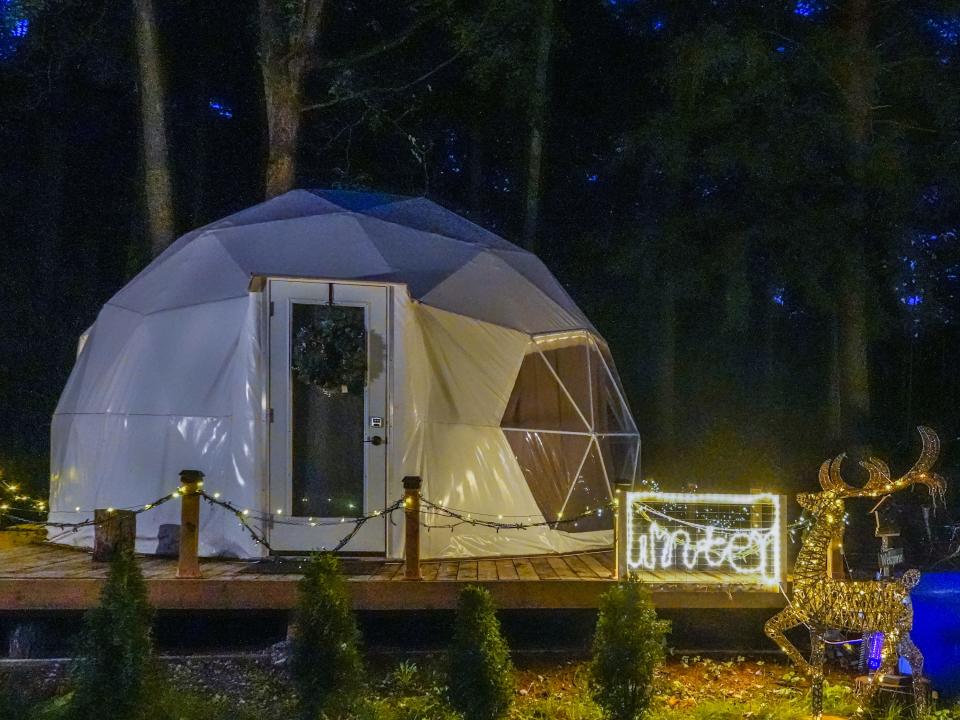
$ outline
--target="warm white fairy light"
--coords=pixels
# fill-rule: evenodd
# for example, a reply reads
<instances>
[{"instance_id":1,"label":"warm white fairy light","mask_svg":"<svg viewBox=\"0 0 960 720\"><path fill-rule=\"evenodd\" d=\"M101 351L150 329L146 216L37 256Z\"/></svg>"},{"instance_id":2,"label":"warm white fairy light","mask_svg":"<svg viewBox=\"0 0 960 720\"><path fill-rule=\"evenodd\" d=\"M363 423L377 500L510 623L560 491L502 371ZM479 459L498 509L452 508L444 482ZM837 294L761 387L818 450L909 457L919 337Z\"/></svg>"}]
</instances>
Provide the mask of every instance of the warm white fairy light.
<instances>
[{"instance_id":1,"label":"warm white fairy light","mask_svg":"<svg viewBox=\"0 0 960 720\"><path fill-rule=\"evenodd\" d=\"M777 584L782 577L781 518L780 496L768 493L746 494L670 493L648 491L626 492L627 507L635 510L627 515L627 566L633 570L674 569L679 559L679 568L695 574L702 567L728 569L740 575L756 577L764 584ZM686 506L727 506L751 509L763 504L772 508L772 519L761 528L728 528L692 522L649 506L663 504ZM644 512L660 516L681 526L677 528L668 528L644 516ZM756 561L746 562L743 558L756 556Z\"/></svg>"}]
</instances>

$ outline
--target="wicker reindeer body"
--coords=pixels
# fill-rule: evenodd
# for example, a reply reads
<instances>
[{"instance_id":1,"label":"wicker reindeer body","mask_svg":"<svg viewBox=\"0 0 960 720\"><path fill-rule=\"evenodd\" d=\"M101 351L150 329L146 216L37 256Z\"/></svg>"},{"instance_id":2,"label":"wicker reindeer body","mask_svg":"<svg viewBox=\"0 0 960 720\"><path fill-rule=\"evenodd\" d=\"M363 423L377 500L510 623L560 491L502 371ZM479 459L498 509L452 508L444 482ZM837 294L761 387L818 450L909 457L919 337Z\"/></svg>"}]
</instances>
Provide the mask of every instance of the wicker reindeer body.
<instances>
[{"instance_id":1,"label":"wicker reindeer body","mask_svg":"<svg viewBox=\"0 0 960 720\"><path fill-rule=\"evenodd\" d=\"M787 607L768 621L765 627L766 634L775 641L794 663L812 676L812 711L817 718L821 715L825 632L830 628L861 634L883 632L885 638L880 667L866 685L861 700L861 710L868 705L876 690L877 678L892 671L900 653L911 663L916 709L919 716L924 712L925 697L921 685L923 656L910 638L913 619L912 609L907 601L910 590L919 580L919 571L907 571L899 581L856 581L829 578L827 556L833 539L842 537L845 497L879 497L919 483L927 486L934 498L942 495L945 486L942 477L930 471L939 454L939 440L933 429L919 427L923 448L920 458L908 472L898 479L892 479L887 464L873 457L860 464L870 473L867 483L861 488L852 487L843 481L839 471L844 455L825 461L821 467L819 477L823 491L818 493L802 493L797 496L799 504L813 515L813 524L806 534L795 564L792 596ZM784 631L801 624L807 625L811 635L811 658L809 663L784 635Z\"/></svg>"}]
</instances>

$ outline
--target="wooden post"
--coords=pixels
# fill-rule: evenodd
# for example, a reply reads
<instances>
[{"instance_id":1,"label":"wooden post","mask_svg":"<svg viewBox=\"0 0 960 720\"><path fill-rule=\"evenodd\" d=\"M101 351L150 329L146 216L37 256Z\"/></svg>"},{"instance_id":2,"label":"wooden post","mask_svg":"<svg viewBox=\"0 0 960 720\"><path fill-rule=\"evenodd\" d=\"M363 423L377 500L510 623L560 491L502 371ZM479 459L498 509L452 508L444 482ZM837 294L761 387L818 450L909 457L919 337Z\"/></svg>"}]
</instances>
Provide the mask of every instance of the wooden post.
<instances>
[{"instance_id":1,"label":"wooden post","mask_svg":"<svg viewBox=\"0 0 960 720\"><path fill-rule=\"evenodd\" d=\"M405 522L405 580L422 580L420 561L420 492L422 481L419 476L408 476L403 478Z\"/></svg>"},{"instance_id":2,"label":"wooden post","mask_svg":"<svg viewBox=\"0 0 960 720\"><path fill-rule=\"evenodd\" d=\"M614 568L613 579L618 580L626 578L629 572L627 562L627 534L626 530L630 511L627 500L627 493L633 489L632 481L618 480L615 485L614 548Z\"/></svg>"},{"instance_id":3,"label":"wooden post","mask_svg":"<svg viewBox=\"0 0 960 720\"><path fill-rule=\"evenodd\" d=\"M198 556L200 497L199 493L202 486L203 473L196 470L184 470L180 471L181 517L177 578L201 578Z\"/></svg>"},{"instance_id":4,"label":"wooden post","mask_svg":"<svg viewBox=\"0 0 960 720\"><path fill-rule=\"evenodd\" d=\"M130 510L118 510L111 508L94 510L94 543L93 562L109 562L117 552L128 550L132 552L135 546L136 530L136 514Z\"/></svg>"}]
</instances>

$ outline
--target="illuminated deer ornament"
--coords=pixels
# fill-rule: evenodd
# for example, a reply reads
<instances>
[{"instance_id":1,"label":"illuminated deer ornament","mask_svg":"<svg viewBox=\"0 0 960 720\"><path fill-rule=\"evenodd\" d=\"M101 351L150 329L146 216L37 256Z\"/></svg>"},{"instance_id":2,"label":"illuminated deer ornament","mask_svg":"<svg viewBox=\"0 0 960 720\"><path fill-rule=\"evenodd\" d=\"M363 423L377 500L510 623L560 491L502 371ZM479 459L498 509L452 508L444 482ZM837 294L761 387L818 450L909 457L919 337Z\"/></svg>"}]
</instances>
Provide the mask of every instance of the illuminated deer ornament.
<instances>
[{"instance_id":1,"label":"illuminated deer ornament","mask_svg":"<svg viewBox=\"0 0 960 720\"><path fill-rule=\"evenodd\" d=\"M851 487L841 478L840 469L845 454L822 463L819 475L822 492L797 494L798 503L813 515L813 524L805 535L795 564L792 597L787 607L765 624L765 633L777 643L793 662L812 676L812 712L817 719L822 713L824 634L828 628L863 634L882 632L885 638L880 667L865 686L860 701L860 713L869 704L877 688L877 678L891 672L899 653L910 661L917 716L924 713L925 698L921 684L923 657L909 635L913 621L912 608L905 601L920 577L918 570L909 570L897 581L856 581L830 578L827 573L827 559L832 540L842 538L845 497L880 497L919 483L927 486L934 500L944 497L944 479L930 470L939 456L939 438L932 429L920 426L923 447L920 457L911 469L900 478L892 479L886 462L872 457L860 463L870 477L862 488ZM811 657L809 663L786 638L783 631L802 624L809 628L811 639Z\"/></svg>"}]
</instances>

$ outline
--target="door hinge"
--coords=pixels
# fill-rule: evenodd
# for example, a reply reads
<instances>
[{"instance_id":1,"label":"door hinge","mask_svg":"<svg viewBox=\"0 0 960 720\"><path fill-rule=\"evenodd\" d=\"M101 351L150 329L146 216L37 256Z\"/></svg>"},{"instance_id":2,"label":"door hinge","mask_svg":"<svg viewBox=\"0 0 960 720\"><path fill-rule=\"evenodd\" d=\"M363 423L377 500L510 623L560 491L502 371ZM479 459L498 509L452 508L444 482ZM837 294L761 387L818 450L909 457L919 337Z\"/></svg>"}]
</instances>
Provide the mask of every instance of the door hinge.
<instances>
[{"instance_id":1,"label":"door hinge","mask_svg":"<svg viewBox=\"0 0 960 720\"><path fill-rule=\"evenodd\" d=\"M269 304L269 317L274 317L275 307L274 301L270 301Z\"/></svg>"},{"instance_id":2,"label":"door hinge","mask_svg":"<svg viewBox=\"0 0 960 720\"><path fill-rule=\"evenodd\" d=\"M267 422L269 423L273 423L274 421L274 410L273 408L269 408L267 412Z\"/></svg>"}]
</instances>

